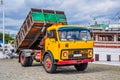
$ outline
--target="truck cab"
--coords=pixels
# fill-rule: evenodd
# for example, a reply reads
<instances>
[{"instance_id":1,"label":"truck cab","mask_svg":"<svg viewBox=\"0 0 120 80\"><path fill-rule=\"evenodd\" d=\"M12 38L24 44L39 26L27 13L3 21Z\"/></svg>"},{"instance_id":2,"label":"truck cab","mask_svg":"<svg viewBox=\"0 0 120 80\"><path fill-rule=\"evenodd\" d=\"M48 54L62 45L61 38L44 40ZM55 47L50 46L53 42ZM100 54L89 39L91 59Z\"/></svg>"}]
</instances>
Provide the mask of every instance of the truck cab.
<instances>
[{"instance_id":1,"label":"truck cab","mask_svg":"<svg viewBox=\"0 0 120 80\"><path fill-rule=\"evenodd\" d=\"M75 67L78 71L81 70L85 70L87 68L88 62L92 62L93 60L93 42L91 37L90 32L86 27L82 27L73 25L54 25L50 27L47 30L47 37L45 41L45 52L43 60L44 67L47 72L54 72L56 70L56 66L63 65L74 65Z\"/></svg>"}]
</instances>

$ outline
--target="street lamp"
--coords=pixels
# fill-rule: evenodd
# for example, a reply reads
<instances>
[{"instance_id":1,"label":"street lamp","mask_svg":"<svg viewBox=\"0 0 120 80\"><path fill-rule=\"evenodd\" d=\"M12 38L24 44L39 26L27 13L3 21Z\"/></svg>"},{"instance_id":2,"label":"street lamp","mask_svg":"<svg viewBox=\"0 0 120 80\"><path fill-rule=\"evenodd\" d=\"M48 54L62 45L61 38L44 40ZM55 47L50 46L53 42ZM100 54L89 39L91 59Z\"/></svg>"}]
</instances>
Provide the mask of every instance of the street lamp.
<instances>
[{"instance_id":1,"label":"street lamp","mask_svg":"<svg viewBox=\"0 0 120 80\"><path fill-rule=\"evenodd\" d=\"M1 0L2 9L2 13L3 21L2 19L3 23L3 26L2 24L3 28L3 54L5 54L5 44L4 46L5 42L5 34L4 27L5 29L4 22L4 16L5 18L4 11L4 5L3 0Z\"/></svg>"}]
</instances>

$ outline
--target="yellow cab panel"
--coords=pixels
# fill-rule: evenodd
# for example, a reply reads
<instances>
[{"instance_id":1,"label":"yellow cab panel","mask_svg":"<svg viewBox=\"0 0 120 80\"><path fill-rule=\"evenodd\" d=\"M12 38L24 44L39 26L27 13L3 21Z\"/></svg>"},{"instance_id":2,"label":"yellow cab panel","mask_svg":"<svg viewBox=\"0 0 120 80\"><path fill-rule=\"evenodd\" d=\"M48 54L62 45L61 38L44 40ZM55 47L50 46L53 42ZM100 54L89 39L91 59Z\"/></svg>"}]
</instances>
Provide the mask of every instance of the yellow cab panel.
<instances>
[{"instance_id":1,"label":"yellow cab panel","mask_svg":"<svg viewBox=\"0 0 120 80\"><path fill-rule=\"evenodd\" d=\"M45 50L47 50L51 51L51 52L56 60L62 61L65 60L76 60L85 59L89 59L93 57L93 41L91 40L91 36L89 30L87 28L83 27L75 26L67 25L61 26L62 25L58 26L52 26L46 31L50 32L54 31L53 32L52 34L54 35L54 37L50 37L46 39L46 43ZM49 34L48 35L49 37Z\"/></svg>"}]
</instances>

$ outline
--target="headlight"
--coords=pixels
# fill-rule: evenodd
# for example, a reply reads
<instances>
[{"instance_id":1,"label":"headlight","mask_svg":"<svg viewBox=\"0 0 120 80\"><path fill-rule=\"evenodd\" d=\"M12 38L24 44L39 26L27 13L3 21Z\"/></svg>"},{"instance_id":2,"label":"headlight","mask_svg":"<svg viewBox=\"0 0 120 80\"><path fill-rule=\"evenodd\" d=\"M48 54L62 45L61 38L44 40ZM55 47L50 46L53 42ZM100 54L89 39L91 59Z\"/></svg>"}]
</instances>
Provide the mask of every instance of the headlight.
<instances>
[{"instance_id":1,"label":"headlight","mask_svg":"<svg viewBox=\"0 0 120 80\"><path fill-rule=\"evenodd\" d=\"M66 51L65 53L64 51L63 56L66 57L67 55Z\"/></svg>"},{"instance_id":2,"label":"headlight","mask_svg":"<svg viewBox=\"0 0 120 80\"><path fill-rule=\"evenodd\" d=\"M91 57L93 57L93 51L91 49L88 53L88 55L89 59Z\"/></svg>"},{"instance_id":3,"label":"headlight","mask_svg":"<svg viewBox=\"0 0 120 80\"><path fill-rule=\"evenodd\" d=\"M94 53L91 51L89 51L89 54L92 55Z\"/></svg>"},{"instance_id":4,"label":"headlight","mask_svg":"<svg viewBox=\"0 0 120 80\"><path fill-rule=\"evenodd\" d=\"M68 59L68 51L62 51L62 59Z\"/></svg>"}]
</instances>

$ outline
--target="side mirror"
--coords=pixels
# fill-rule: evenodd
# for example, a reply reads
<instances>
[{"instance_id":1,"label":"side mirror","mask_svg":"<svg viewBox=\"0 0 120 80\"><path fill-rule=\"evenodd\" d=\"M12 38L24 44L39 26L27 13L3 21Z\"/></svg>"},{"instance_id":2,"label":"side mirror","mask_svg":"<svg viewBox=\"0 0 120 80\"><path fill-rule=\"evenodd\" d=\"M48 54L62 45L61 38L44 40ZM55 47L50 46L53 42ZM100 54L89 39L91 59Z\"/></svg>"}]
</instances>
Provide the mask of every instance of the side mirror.
<instances>
[{"instance_id":1,"label":"side mirror","mask_svg":"<svg viewBox=\"0 0 120 80\"><path fill-rule=\"evenodd\" d=\"M47 37L50 38L51 36L51 32L47 32Z\"/></svg>"}]
</instances>

